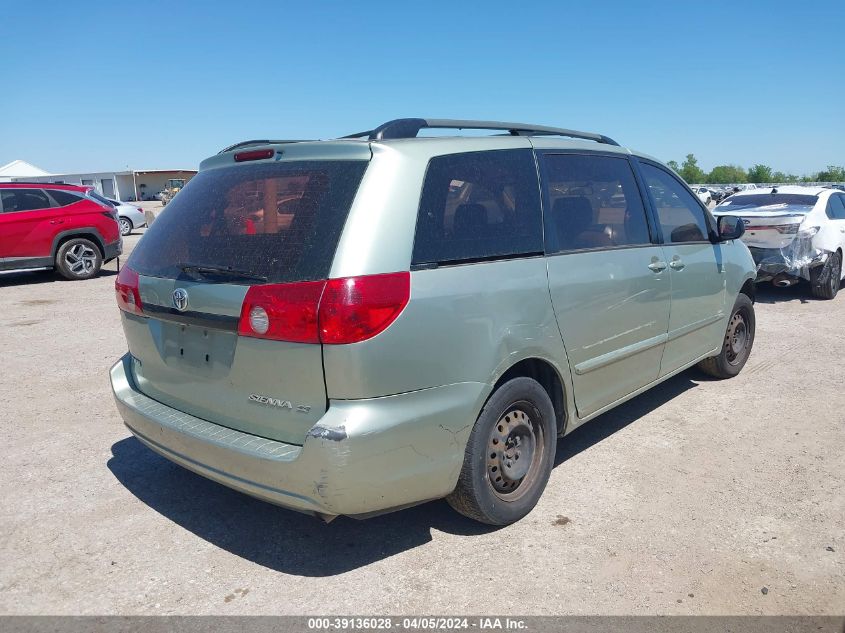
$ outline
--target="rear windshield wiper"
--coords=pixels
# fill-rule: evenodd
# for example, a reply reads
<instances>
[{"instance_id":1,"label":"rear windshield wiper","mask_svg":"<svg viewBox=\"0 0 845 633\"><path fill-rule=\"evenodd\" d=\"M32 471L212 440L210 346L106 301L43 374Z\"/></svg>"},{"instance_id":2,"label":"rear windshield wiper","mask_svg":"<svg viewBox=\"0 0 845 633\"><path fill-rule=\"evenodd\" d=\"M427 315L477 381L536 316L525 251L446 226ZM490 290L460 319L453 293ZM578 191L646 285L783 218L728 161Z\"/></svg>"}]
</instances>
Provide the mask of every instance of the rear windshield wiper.
<instances>
[{"instance_id":1,"label":"rear windshield wiper","mask_svg":"<svg viewBox=\"0 0 845 633\"><path fill-rule=\"evenodd\" d=\"M202 275L213 275L261 281L267 281L267 277L253 273L249 271L235 269L231 267L207 265L186 263L179 264L179 268L186 273L194 273Z\"/></svg>"}]
</instances>

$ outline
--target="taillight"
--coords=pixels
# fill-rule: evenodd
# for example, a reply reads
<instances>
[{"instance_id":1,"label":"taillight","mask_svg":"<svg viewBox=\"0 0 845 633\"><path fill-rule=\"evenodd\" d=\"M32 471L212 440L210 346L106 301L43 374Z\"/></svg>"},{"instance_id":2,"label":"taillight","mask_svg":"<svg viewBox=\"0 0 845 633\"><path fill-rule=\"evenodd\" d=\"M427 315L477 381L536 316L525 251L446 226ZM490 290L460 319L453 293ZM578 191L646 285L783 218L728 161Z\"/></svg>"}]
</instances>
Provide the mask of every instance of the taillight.
<instances>
[{"instance_id":1,"label":"taillight","mask_svg":"<svg viewBox=\"0 0 845 633\"><path fill-rule=\"evenodd\" d=\"M386 329L399 315L408 303L410 296L410 272L397 273L284 284L257 285L249 287L242 307L238 330L240 335L252 337L306 343L343 344L360 342L373 337Z\"/></svg>"},{"instance_id":2,"label":"taillight","mask_svg":"<svg viewBox=\"0 0 845 633\"><path fill-rule=\"evenodd\" d=\"M319 301L326 283L325 281L315 281L284 284L254 285L247 292L242 307L238 330L240 335L261 338L307 343L319 343L318 318Z\"/></svg>"},{"instance_id":3,"label":"taillight","mask_svg":"<svg viewBox=\"0 0 845 633\"><path fill-rule=\"evenodd\" d=\"M123 266L120 271L115 281L115 289L118 306L123 311L134 314L143 315L143 307L139 292L139 274L127 266Z\"/></svg>"},{"instance_id":4,"label":"taillight","mask_svg":"<svg viewBox=\"0 0 845 633\"><path fill-rule=\"evenodd\" d=\"M319 320L321 341L326 344L343 344L359 342L373 337L386 329L399 315L408 303L410 296L410 272L386 274L334 279L328 281L320 303Z\"/></svg>"}]
</instances>

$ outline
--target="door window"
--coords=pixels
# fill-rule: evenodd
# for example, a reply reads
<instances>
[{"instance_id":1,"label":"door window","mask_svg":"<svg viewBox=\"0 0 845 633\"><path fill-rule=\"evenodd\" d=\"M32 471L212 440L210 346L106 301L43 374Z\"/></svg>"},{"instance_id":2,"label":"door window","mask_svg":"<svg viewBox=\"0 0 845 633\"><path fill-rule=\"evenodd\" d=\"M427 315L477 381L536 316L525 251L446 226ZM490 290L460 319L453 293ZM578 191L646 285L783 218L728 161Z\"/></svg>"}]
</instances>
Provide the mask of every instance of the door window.
<instances>
[{"instance_id":1,"label":"door window","mask_svg":"<svg viewBox=\"0 0 845 633\"><path fill-rule=\"evenodd\" d=\"M612 248L650 244L650 236L646 214L631 166L626 158L580 154L547 154L543 157L545 187L548 203L546 215L546 249L548 253L583 249Z\"/></svg>"},{"instance_id":2,"label":"door window","mask_svg":"<svg viewBox=\"0 0 845 633\"><path fill-rule=\"evenodd\" d=\"M538 180L532 150L524 149L462 153L436 157L429 162L419 208L412 264L446 264L474 260L542 253L542 218Z\"/></svg>"},{"instance_id":3,"label":"door window","mask_svg":"<svg viewBox=\"0 0 845 633\"><path fill-rule=\"evenodd\" d=\"M2 206L4 213L28 211L50 208L52 205L51 201L43 191L38 189L5 189L0 192L0 197L2 197Z\"/></svg>"},{"instance_id":4,"label":"door window","mask_svg":"<svg viewBox=\"0 0 845 633\"><path fill-rule=\"evenodd\" d=\"M698 199L691 194L679 181L665 170L647 163L641 163L642 173L655 207L665 243L678 243L708 241L709 228L705 213Z\"/></svg>"}]
</instances>

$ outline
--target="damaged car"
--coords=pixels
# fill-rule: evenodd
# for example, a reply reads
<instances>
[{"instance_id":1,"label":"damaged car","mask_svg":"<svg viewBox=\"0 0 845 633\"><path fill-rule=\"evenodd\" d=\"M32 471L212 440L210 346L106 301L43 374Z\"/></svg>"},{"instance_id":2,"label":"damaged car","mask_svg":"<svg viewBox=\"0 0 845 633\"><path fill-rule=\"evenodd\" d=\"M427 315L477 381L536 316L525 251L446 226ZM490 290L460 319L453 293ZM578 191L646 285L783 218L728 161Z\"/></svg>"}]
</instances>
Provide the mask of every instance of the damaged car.
<instances>
[{"instance_id":1,"label":"damaged car","mask_svg":"<svg viewBox=\"0 0 845 633\"><path fill-rule=\"evenodd\" d=\"M787 287L804 280L809 283L814 297L833 300L839 290L842 276L842 261L845 250L845 192L821 187L783 186L765 190L760 189L738 192L717 206L713 212L715 216L728 215L741 217L746 229L742 239L750 249L758 270L757 282L771 281L777 287Z\"/></svg>"},{"instance_id":2,"label":"damaged car","mask_svg":"<svg viewBox=\"0 0 845 633\"><path fill-rule=\"evenodd\" d=\"M341 515L361 518L444 497L457 511L480 522L502 526L520 520L537 504L554 467L557 441L586 422L692 366L722 380L738 375L749 358L755 337L754 262L740 238L744 229L739 217L715 218L673 170L600 134L518 123L400 118L346 138L322 141L247 141L209 158L147 231L116 278L115 291L129 350L111 369L111 385L124 422L140 442L166 458L215 481L276 504L330 520ZM490 130L488 136L417 136L422 130Z\"/></svg>"}]
</instances>

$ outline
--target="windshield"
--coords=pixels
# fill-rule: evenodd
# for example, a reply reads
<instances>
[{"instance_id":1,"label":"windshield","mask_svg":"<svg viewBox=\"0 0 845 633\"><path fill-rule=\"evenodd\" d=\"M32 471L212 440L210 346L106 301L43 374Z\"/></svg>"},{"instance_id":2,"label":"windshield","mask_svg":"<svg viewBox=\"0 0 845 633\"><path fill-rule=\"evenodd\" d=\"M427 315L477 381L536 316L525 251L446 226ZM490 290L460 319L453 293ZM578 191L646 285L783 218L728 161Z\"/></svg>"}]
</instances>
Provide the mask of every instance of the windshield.
<instances>
[{"instance_id":1,"label":"windshield","mask_svg":"<svg viewBox=\"0 0 845 633\"><path fill-rule=\"evenodd\" d=\"M130 257L127 265L142 275L176 278L186 274L186 268L195 271L238 271L244 279L263 280L273 283L323 279L327 277L342 228L368 162L334 160L261 163L212 169L201 172L189 181L151 226ZM209 274L216 280L228 280L230 276Z\"/></svg>"},{"instance_id":2,"label":"windshield","mask_svg":"<svg viewBox=\"0 0 845 633\"><path fill-rule=\"evenodd\" d=\"M781 194L762 193L730 197L716 207L716 211L731 211L756 209L770 211L785 211L803 213L810 212L818 200L818 196L803 194Z\"/></svg>"}]
</instances>

